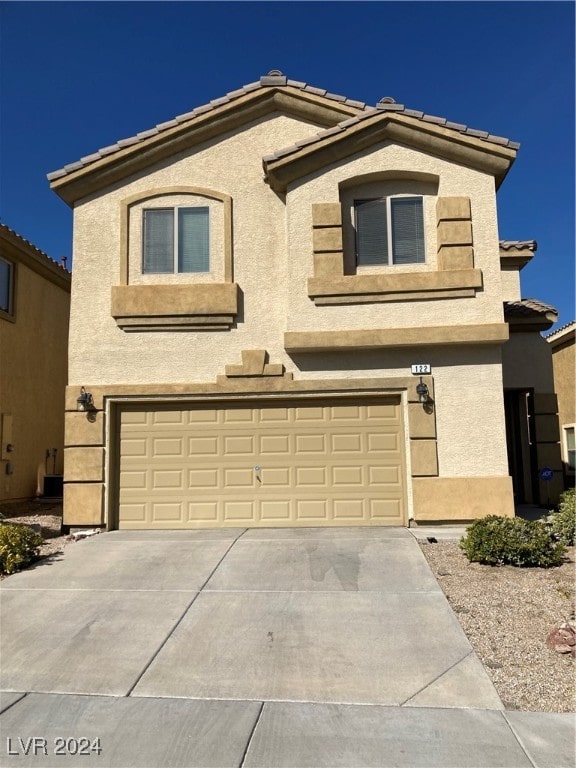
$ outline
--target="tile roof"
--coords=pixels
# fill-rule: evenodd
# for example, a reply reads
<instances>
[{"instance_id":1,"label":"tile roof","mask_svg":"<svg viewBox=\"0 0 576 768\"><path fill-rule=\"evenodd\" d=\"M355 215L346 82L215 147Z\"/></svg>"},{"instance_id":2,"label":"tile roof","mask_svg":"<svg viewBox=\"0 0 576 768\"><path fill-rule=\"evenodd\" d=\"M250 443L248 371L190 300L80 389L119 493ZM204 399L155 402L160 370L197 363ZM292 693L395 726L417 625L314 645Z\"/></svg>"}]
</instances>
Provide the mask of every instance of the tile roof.
<instances>
[{"instance_id":1,"label":"tile roof","mask_svg":"<svg viewBox=\"0 0 576 768\"><path fill-rule=\"evenodd\" d=\"M576 330L576 321L572 321L566 324L565 324L554 331L546 335L545 337L547 341L551 342L556 340L563 336L567 336L572 331Z\"/></svg>"},{"instance_id":2,"label":"tile roof","mask_svg":"<svg viewBox=\"0 0 576 768\"><path fill-rule=\"evenodd\" d=\"M135 136L120 140L60 169L47 174L48 181L54 181L89 165L128 146L135 145L178 125L183 124L254 91L271 87L290 87L343 104L362 111L359 115L344 120L335 127L322 131L315 136L263 158L265 162L282 157L297 151L303 146L317 142L333 134L339 133L376 114L388 111L402 114L445 127L486 141L513 149L518 149L520 145L505 138L470 128L465 125L451 122L445 118L429 115L419 111L408 109L388 97L381 99L375 107L369 107L364 102L353 100L341 95L329 92L325 89L315 87L303 82L289 79L277 70L273 70L258 81L241 87L173 119L159 124L153 128L139 133Z\"/></svg>"},{"instance_id":3,"label":"tile roof","mask_svg":"<svg viewBox=\"0 0 576 768\"><path fill-rule=\"evenodd\" d=\"M556 308L534 299L529 298L516 301L508 301L504 302L504 311L506 317L533 317L537 315L546 315L551 313L557 316L558 312Z\"/></svg>"},{"instance_id":4,"label":"tile roof","mask_svg":"<svg viewBox=\"0 0 576 768\"><path fill-rule=\"evenodd\" d=\"M48 261L50 265L56 268L66 275L70 276L71 272L61 263L56 261L19 234L4 224L0 224L0 236L2 236L8 240L16 241L18 244L23 245L37 256Z\"/></svg>"},{"instance_id":5,"label":"tile roof","mask_svg":"<svg viewBox=\"0 0 576 768\"><path fill-rule=\"evenodd\" d=\"M536 251L538 247L536 240L523 241L519 241L499 240L500 249L506 251L520 251L525 250Z\"/></svg>"},{"instance_id":6,"label":"tile roof","mask_svg":"<svg viewBox=\"0 0 576 768\"><path fill-rule=\"evenodd\" d=\"M397 114L401 114L456 131L462 134L481 139L485 141L515 150L519 149L520 144L505 138L493 135L486 132L470 128L465 125L449 121L445 118L430 115L416 110L408 109L404 105L395 103L389 96L378 103L376 107L366 108L361 114L344 120L332 128L319 132L314 136L288 147L282 148L262 159L266 163L283 158L298 151L304 146L318 142L330 136L344 131L378 114L386 112L393 112Z\"/></svg>"},{"instance_id":7,"label":"tile roof","mask_svg":"<svg viewBox=\"0 0 576 768\"><path fill-rule=\"evenodd\" d=\"M228 93L223 97L212 100L207 104L198 107L187 113L179 115L173 119L159 124L153 128L139 133L135 136L119 140L114 144L100 149L96 152L81 158L79 161L64 166L63 168L47 174L48 181L52 181L67 175L128 146L139 143L152 136L158 135L163 131L189 121L201 115L214 110L218 107L232 102L254 91L271 87L280 87L287 86L343 104L353 108L363 110L368 108L364 102L353 100L341 95L330 93L325 89L318 88L299 81L289 79L274 69L268 75L261 77L259 81L248 84Z\"/></svg>"}]
</instances>

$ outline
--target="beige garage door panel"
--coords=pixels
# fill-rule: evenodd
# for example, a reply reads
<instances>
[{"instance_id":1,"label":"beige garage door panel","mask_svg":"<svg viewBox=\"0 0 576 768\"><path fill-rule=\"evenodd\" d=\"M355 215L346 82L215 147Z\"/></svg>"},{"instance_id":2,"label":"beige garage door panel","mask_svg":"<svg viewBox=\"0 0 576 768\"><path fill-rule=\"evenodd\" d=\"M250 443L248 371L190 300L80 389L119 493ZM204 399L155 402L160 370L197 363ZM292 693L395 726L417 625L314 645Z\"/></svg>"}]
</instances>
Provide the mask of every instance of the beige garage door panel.
<instances>
[{"instance_id":1,"label":"beige garage door panel","mask_svg":"<svg viewBox=\"0 0 576 768\"><path fill-rule=\"evenodd\" d=\"M356 401L343 404L307 403L296 407L287 405L262 406L253 404L216 408L203 406L178 410L125 410L121 416L120 528L169 528L243 526L387 524L402 525L405 520L399 399L384 401Z\"/></svg>"}]
</instances>

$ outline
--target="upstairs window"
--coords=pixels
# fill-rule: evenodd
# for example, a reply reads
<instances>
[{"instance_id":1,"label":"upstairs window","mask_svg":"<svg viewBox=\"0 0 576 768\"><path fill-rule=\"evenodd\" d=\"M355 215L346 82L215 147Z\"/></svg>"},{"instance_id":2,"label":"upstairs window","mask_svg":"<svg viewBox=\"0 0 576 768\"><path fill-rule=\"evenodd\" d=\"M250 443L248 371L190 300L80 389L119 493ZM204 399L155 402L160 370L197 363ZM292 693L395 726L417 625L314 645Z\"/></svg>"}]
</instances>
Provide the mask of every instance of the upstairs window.
<instances>
[{"instance_id":1,"label":"upstairs window","mask_svg":"<svg viewBox=\"0 0 576 768\"><path fill-rule=\"evenodd\" d=\"M389 265L425 263L423 204L423 197L398 196L359 200L354 201L356 244L356 260L358 266Z\"/></svg>"},{"instance_id":2,"label":"upstairs window","mask_svg":"<svg viewBox=\"0 0 576 768\"><path fill-rule=\"evenodd\" d=\"M143 209L143 274L201 273L210 272L209 231L209 207L171 207Z\"/></svg>"},{"instance_id":3,"label":"upstairs window","mask_svg":"<svg viewBox=\"0 0 576 768\"><path fill-rule=\"evenodd\" d=\"M11 315L13 311L13 264L0 257L0 311Z\"/></svg>"}]
</instances>

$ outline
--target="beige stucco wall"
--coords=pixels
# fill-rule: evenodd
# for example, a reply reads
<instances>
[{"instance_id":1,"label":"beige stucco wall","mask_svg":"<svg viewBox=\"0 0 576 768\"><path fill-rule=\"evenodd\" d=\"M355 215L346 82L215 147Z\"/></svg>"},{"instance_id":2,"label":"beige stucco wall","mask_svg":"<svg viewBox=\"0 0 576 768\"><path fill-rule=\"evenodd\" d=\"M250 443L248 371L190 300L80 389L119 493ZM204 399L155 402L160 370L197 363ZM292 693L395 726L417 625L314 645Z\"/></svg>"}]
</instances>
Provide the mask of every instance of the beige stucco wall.
<instances>
[{"instance_id":1,"label":"beige stucco wall","mask_svg":"<svg viewBox=\"0 0 576 768\"><path fill-rule=\"evenodd\" d=\"M63 472L64 400L67 372L68 317L70 296L68 292L18 261L17 254L11 251L6 257L17 263L14 322L0 318L0 414L12 415L11 442L15 449L7 455L3 450L4 460L0 461L0 500L35 497L37 487L37 473L40 463L44 466L47 449L57 448L56 474ZM13 469L13 474L7 474L8 459ZM53 461L49 458L48 469L52 473ZM2 435L3 444L8 440Z\"/></svg>"},{"instance_id":2,"label":"beige stucco wall","mask_svg":"<svg viewBox=\"0 0 576 768\"><path fill-rule=\"evenodd\" d=\"M276 360L296 370L283 347L284 330L354 329L448 324L499 323L503 318L493 177L404 147L385 145L295 186L287 195L287 204L262 181L261 156L316 131L315 127L286 116L259 120L234 136L226 136L216 145L205 145L103 194L76 206L74 229L74 275L71 316L70 383L147 383L167 381L210 380L227 364L236 360L240 349L265 347ZM471 198L474 239L475 265L483 271L484 289L471 299L318 307L307 296L306 280L313 273L311 203L338 200L338 184L347 178L368 172L379 166L401 170L414 168L438 178L438 195ZM243 292L243 308L236 328L226 333L147 333L129 334L119 329L110 314L110 287L119 283L119 213L121 200L152 188L177 185L185 182L233 196L234 278ZM427 199L427 248L430 264L434 263L436 247L433 200Z\"/></svg>"},{"instance_id":3,"label":"beige stucco wall","mask_svg":"<svg viewBox=\"0 0 576 768\"><path fill-rule=\"evenodd\" d=\"M502 269L501 273L502 295L502 301L517 301L521 299L521 278L519 269Z\"/></svg>"}]
</instances>

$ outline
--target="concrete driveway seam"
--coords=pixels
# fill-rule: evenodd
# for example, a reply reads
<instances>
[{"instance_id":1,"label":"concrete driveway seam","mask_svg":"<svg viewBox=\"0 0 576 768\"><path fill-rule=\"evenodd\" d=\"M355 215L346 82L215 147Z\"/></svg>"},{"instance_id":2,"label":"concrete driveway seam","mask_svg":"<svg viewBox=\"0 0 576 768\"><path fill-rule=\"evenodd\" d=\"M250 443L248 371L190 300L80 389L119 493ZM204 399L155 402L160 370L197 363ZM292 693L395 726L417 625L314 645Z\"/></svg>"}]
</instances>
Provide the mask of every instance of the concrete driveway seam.
<instances>
[{"instance_id":1,"label":"concrete driveway seam","mask_svg":"<svg viewBox=\"0 0 576 768\"><path fill-rule=\"evenodd\" d=\"M7 711L16 704L28 695L27 692L22 693L18 694L17 692L12 692L12 698L9 703L4 706L0 705L0 715ZM10 691L5 693L10 694Z\"/></svg>"},{"instance_id":2,"label":"concrete driveway seam","mask_svg":"<svg viewBox=\"0 0 576 768\"><path fill-rule=\"evenodd\" d=\"M502 711L501 714L512 734L512 735L522 750L526 755L527 758L534 767L534 768L538 768L538 764L533 760L528 748L523 742L519 735L514 728L512 724L507 717L505 711ZM558 768L563 768L562 766L558 766Z\"/></svg>"},{"instance_id":3,"label":"concrete driveway seam","mask_svg":"<svg viewBox=\"0 0 576 768\"><path fill-rule=\"evenodd\" d=\"M162 650L184 618L204 588L236 542L245 532L245 529L232 541L224 553L198 590L184 611L163 640L141 671L132 685L127 691L126 696L130 697L133 690L138 684L158 655Z\"/></svg>"},{"instance_id":4,"label":"concrete driveway seam","mask_svg":"<svg viewBox=\"0 0 576 768\"><path fill-rule=\"evenodd\" d=\"M467 658L471 657L476 652L472 649L461 658L452 664L425 685L418 690L405 700L406 701L401 702L399 706L406 706L413 699L440 679Z\"/></svg>"},{"instance_id":5,"label":"concrete driveway seam","mask_svg":"<svg viewBox=\"0 0 576 768\"><path fill-rule=\"evenodd\" d=\"M239 764L239 768L243 768L245 763L246 758L255 733L257 729L261 719L265 705L265 701L262 701L258 714L256 718L252 729L247 740L246 745Z\"/></svg>"}]
</instances>

